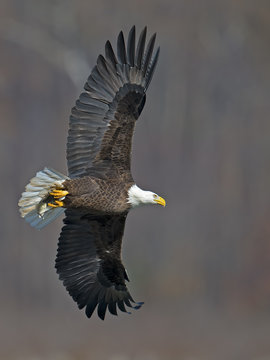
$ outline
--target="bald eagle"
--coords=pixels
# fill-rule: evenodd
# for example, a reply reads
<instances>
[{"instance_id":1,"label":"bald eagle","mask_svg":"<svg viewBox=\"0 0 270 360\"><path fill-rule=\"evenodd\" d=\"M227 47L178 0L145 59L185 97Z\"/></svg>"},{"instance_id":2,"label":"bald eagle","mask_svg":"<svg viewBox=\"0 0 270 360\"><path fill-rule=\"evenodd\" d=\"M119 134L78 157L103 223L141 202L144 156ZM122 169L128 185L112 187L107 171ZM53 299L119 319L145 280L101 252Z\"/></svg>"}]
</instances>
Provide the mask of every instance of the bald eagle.
<instances>
[{"instance_id":1,"label":"bald eagle","mask_svg":"<svg viewBox=\"0 0 270 360\"><path fill-rule=\"evenodd\" d=\"M154 52L156 33L151 37L146 47L146 27L142 30L136 47L135 34L135 27L131 27L126 46L122 30L117 39L117 57L109 41L105 44L105 56L99 55L97 61L70 116L67 144L68 177L49 168L39 171L26 187L19 201L20 215L35 228L41 229L65 211L64 224L59 239L55 266L60 279L80 309L85 308L86 315L90 318L96 307L99 318L104 319L107 308L112 315L117 315L117 309L127 313L126 306L137 310L143 303L134 301L125 284L129 279L121 260L121 247L127 213L133 208L145 204L159 204L165 206L165 200L153 192L140 189L133 180L130 163L132 139L135 123L143 109L146 97L146 91L152 78L159 56L159 48Z\"/></svg>"}]
</instances>

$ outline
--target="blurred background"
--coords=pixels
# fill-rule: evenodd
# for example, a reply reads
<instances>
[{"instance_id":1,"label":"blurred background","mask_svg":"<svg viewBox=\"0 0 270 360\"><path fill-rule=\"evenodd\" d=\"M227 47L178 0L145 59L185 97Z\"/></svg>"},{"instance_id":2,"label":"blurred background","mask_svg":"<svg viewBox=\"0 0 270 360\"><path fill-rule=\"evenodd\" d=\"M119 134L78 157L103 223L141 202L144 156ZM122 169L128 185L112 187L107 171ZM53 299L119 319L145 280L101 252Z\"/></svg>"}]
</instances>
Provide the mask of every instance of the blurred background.
<instances>
[{"instance_id":1,"label":"blurred background","mask_svg":"<svg viewBox=\"0 0 270 360\"><path fill-rule=\"evenodd\" d=\"M270 2L245 0L212 1L178 0L173 1L73 0L2 0L0 7L0 162L1 167L0 270L0 359L9 360L233 360L270 360L270 120ZM160 60L148 92L147 102L136 129L133 152L133 173L138 186L157 192L167 200L167 208L147 207L136 210L129 215L124 238L123 258L131 280L129 287L134 299L146 302L140 311L114 317L108 314L104 323L95 315L89 321L67 294L54 269L57 241L62 223L61 218L40 232L33 229L19 217L17 202L29 179L46 165L66 173L65 147L70 110L82 89L99 53L103 53L107 38L115 44L119 30L126 32L135 24L138 32L147 24L150 33L157 32L157 41L161 48Z\"/></svg>"}]
</instances>

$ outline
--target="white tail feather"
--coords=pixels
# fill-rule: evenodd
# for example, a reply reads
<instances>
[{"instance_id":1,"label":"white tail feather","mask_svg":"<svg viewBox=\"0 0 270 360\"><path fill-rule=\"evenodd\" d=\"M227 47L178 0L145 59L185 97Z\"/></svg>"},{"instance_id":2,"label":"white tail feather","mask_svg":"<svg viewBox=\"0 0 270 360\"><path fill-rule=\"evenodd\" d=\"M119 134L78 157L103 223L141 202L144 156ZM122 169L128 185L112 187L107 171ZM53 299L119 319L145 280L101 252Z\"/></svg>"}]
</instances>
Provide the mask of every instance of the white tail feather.
<instances>
[{"instance_id":1,"label":"white tail feather","mask_svg":"<svg viewBox=\"0 0 270 360\"><path fill-rule=\"evenodd\" d=\"M48 168L44 168L44 170L38 172L35 177L31 179L29 184L25 187L25 192L23 192L18 204L20 209L21 216L32 226L38 229L41 229L54 220L61 214L63 213L65 209L61 207L54 208L49 206L44 200L48 195L52 188L56 187L61 187L62 184L68 177L54 170Z\"/></svg>"}]
</instances>

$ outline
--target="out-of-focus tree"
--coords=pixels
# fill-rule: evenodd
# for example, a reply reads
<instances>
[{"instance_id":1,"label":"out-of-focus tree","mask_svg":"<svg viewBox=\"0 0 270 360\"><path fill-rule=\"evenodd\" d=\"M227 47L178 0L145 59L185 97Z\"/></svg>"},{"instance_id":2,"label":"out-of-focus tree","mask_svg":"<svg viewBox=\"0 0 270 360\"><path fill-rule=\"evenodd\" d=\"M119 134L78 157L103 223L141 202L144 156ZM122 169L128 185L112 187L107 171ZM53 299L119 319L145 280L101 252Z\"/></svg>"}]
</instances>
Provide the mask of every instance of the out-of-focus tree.
<instances>
[{"instance_id":1,"label":"out-of-focus tree","mask_svg":"<svg viewBox=\"0 0 270 360\"><path fill-rule=\"evenodd\" d=\"M226 320L216 323L215 317L232 314L237 324L248 324L244 329L253 340L244 347L245 338L239 325L239 333L228 338L224 358L246 359L253 350L254 356L266 355L254 349L263 349L270 354L266 325L262 325L256 334L252 322L264 318L269 323L270 287L269 252L270 172L269 111L270 76L269 65L270 3L246 1L137 1L52 1L15 0L2 2L0 14L0 162L1 166L0 271L1 294L0 356L18 359L21 348L27 354L49 354L50 345L72 358L83 358L87 351L80 353L78 339L67 332L68 327L73 326L85 348L89 338L89 324L69 300L53 269L57 238L61 225L59 221L40 232L33 230L18 216L17 201L25 185L34 172L48 165L65 173L65 146L70 110L107 39L114 43L119 30L126 32L134 24L140 29L147 24L150 33L157 31L161 52L159 64L148 93L146 106L137 126L134 142L133 171L137 184L155 189L168 200L166 210L143 208L130 214L125 235L124 260L131 279L132 292L147 300L144 308L127 321L122 318L117 323L118 330L108 343L117 356L119 349L114 345L116 336L125 337L124 353L140 358L139 348L167 359L202 354L202 358L222 358L219 352L223 345ZM101 350L99 324L93 320L96 327L92 351L99 358L108 358L109 350ZM39 328L36 318L56 325L50 334ZM114 330L115 319L106 319L105 335ZM155 329L148 339L139 329L148 329L149 324ZM136 334L138 338L133 348L129 338ZM180 330L182 340L191 345L182 346L179 342ZM164 353L158 339L165 339ZM40 347L33 345L31 338L37 339ZM207 341L200 341L200 329ZM209 339L216 329L216 338ZM15 348L11 339L18 344Z\"/></svg>"}]
</instances>

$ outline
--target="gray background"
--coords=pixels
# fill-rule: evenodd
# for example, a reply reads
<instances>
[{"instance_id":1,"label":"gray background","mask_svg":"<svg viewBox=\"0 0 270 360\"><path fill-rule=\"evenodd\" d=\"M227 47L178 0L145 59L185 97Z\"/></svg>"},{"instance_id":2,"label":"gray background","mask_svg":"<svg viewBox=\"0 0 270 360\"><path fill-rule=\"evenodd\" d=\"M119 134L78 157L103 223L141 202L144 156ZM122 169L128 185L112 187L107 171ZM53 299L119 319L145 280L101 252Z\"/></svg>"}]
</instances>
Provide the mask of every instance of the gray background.
<instances>
[{"instance_id":1,"label":"gray background","mask_svg":"<svg viewBox=\"0 0 270 360\"><path fill-rule=\"evenodd\" d=\"M0 358L22 360L80 360L84 359L107 360L263 360L270 359L270 204L269 200L270 166L269 118L270 102L270 1L213 1L209 0L139 1L2 0L0 11L0 162L1 167L0 270ZM59 281L54 270L54 262L61 225L61 219L39 232L32 228L19 217L17 201L29 179L46 165L66 173L65 148L69 113L99 53L103 53L105 41L109 38L114 45L119 30L128 31L134 23L139 31L147 24L150 33L158 32L157 41L161 48L160 60L150 87L145 108L137 125L133 150L133 174L139 186L156 192L167 199L167 208L149 207L136 210L129 215L125 233L123 256L131 281L129 288L136 301L146 301L141 310L130 315L122 314L117 318L107 315L104 323L95 316L89 320L80 312Z\"/></svg>"}]
</instances>

